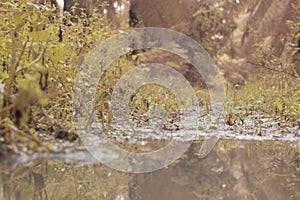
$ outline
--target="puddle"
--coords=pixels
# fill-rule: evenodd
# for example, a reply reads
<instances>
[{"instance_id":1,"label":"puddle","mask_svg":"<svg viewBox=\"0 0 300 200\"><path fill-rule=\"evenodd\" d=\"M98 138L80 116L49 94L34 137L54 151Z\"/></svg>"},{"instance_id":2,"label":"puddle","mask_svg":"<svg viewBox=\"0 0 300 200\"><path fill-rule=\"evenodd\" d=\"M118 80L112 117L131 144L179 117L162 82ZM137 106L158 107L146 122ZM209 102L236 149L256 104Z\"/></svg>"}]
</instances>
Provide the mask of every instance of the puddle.
<instances>
[{"instance_id":1,"label":"puddle","mask_svg":"<svg viewBox=\"0 0 300 200\"><path fill-rule=\"evenodd\" d=\"M0 169L1 176L0 181L0 199L128 199L132 200L145 199L175 199L252 199L300 199L300 148L296 142L282 141L253 141L230 139L221 139L209 155L203 159L199 159L198 154L203 141L194 141L186 153L168 167L151 173L136 174L124 173L111 169L98 162L84 149L74 150L67 150L63 153L56 153L51 155L21 160L2 163ZM109 159L113 159L115 155L108 152L100 152Z\"/></svg>"},{"instance_id":2,"label":"puddle","mask_svg":"<svg viewBox=\"0 0 300 200\"><path fill-rule=\"evenodd\" d=\"M151 131L151 127L135 127L139 134L133 134L129 130L115 131L101 141L97 132L102 124L93 122L91 134L87 136L85 145L89 147L89 151L84 147L73 146L61 148L54 152L48 153L21 154L17 156L10 155L0 160L0 199L80 199L145 200L186 199L190 200L197 199L296 199L300 199L300 150L299 127L280 127L276 121L264 119L263 125L257 126L256 116L250 116L244 123L233 126L227 126L222 119L215 120L201 119L197 125L199 130L185 128L177 130L167 130L155 132ZM140 162L139 158L124 162L128 158L113 149L101 147L107 139L111 141L116 145L129 151L141 153L155 151L165 146L172 139L182 141L188 141L192 143L184 154L169 165L167 163L168 158L165 154ZM128 167L137 168L145 162L155 165L157 161L166 163L161 170L137 174L120 172L104 165L119 159L118 164L124 168ZM99 162L91 153L99 158L105 162ZM208 136L212 140L203 140Z\"/></svg>"},{"instance_id":3,"label":"puddle","mask_svg":"<svg viewBox=\"0 0 300 200\"><path fill-rule=\"evenodd\" d=\"M93 123L91 127L91 134L87 135L85 145L90 148L72 146L62 148L50 153L23 154L2 158L0 168L0 199L80 199L145 200L186 199L190 200L201 199L300 199L300 150L299 127L280 127L276 121L250 115L243 124L237 124L233 126L227 126L223 119L200 119L197 125L198 129L184 127L178 130L165 130L156 128L157 132L153 132L151 126L135 127L139 134L135 134L129 130L115 131L105 137L98 132L101 127L101 123ZM165 154L146 160L132 159L127 163L128 156L103 146L107 140L120 147L137 154L156 151L167 145L171 139L192 142L184 154L169 165L167 163L168 158ZM151 165L155 165L155 162L165 162L162 169L146 173L135 174L122 172L104 165L119 159L118 163L123 169L127 167L137 168L146 162ZM103 162L95 159L94 154ZM118 127L113 122L111 126ZM203 139L211 136L210 140ZM264 121L260 123L256 118ZM99 141L99 135L103 139Z\"/></svg>"}]
</instances>

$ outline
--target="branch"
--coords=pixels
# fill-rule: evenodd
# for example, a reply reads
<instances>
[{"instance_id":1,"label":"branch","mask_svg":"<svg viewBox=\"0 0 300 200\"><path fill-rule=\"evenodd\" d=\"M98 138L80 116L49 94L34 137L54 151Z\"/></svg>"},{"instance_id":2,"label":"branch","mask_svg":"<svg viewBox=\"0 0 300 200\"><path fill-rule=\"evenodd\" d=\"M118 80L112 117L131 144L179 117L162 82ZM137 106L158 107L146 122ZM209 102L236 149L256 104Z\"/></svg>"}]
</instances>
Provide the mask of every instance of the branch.
<instances>
[{"instance_id":1,"label":"branch","mask_svg":"<svg viewBox=\"0 0 300 200\"><path fill-rule=\"evenodd\" d=\"M281 70L274 69L269 67L267 67L261 64L252 62L253 61L248 61L246 62L255 66L257 66L270 70L286 74L287 75L291 76L295 78L299 78L297 76L291 73Z\"/></svg>"}]
</instances>

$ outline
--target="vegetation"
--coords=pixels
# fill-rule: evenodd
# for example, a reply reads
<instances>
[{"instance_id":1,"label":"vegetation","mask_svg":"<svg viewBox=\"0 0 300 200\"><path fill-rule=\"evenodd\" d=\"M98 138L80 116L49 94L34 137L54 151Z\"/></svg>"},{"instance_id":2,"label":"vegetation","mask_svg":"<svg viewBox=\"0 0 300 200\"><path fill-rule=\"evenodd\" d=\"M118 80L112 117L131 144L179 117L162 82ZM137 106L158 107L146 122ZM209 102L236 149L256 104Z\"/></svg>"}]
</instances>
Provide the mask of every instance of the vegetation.
<instances>
[{"instance_id":1,"label":"vegetation","mask_svg":"<svg viewBox=\"0 0 300 200\"><path fill-rule=\"evenodd\" d=\"M44 131L51 133L56 133L58 138L65 138L68 140L73 140L77 138L75 133L71 128L72 109L71 104L71 98L72 88L78 69L84 57L98 42L108 37L113 31L106 26L103 16L95 14L94 18L88 18L83 14L77 18L77 22L73 22L72 13L65 13L64 16L60 16L56 13L56 9L51 5L38 6L22 0L17 2L7 1L1 2L0 11L1 31L0 30L1 46L0 55L1 63L0 80L3 87L1 96L3 101L1 110L0 135L2 143L14 144L13 150L18 151L17 146L15 144L19 142L24 143L31 149L36 149L41 143L38 133ZM90 26L86 26L88 20Z\"/></svg>"},{"instance_id":2,"label":"vegetation","mask_svg":"<svg viewBox=\"0 0 300 200\"><path fill-rule=\"evenodd\" d=\"M74 20L74 13L65 13L61 17L52 5L37 6L24 0L18 1L4 1L0 3L0 39L0 62L1 66L0 75L0 101L0 145L2 149L5 144L7 150L18 152L21 144L28 150L36 151L41 147L51 148L51 144L45 143L41 137L40 133L52 134L57 138L73 141L78 140L78 136L72 126L72 111L71 98L73 84L80 65L86 56L99 42L104 40L116 31L109 28L101 14L95 13L92 17L88 17L83 13ZM238 122L243 122L247 116L256 113L279 120L290 126L299 125L300 111L300 96L299 79L297 73L292 70L293 66L275 54L273 49L264 47L259 40L256 46L257 50L253 56L257 66L257 72L251 76L244 87L228 87L228 100L224 114L228 125L234 125ZM217 41L217 50L224 44L224 37L233 29L232 25L220 24L222 20L222 12L221 5L217 6L210 4L203 7L194 14L190 20L194 21L197 25L195 29L190 30L192 36L198 38L211 54L215 55L215 47L211 41L211 34L207 34L210 30L215 37L222 31L222 38L213 38ZM109 110L109 102L113 87L124 73L134 68L140 55L127 55L115 61L100 81L96 98L96 105L97 115L106 127L107 133L111 131L110 123L112 119ZM156 85L152 87L144 87L137 90L129 105L132 110L132 118L142 124L144 119L152 104L158 104L165 108L168 118L172 118L172 113L177 112L179 104L177 99L167 89ZM200 104L205 106L206 111L209 112L209 99L206 93L197 88ZM288 21L292 33L300 29L299 21ZM291 45L295 43L292 35L285 38ZM178 29L186 26L180 24ZM219 24L212 28L211 24ZM287 54L292 50L288 49ZM203 18L208 20L199 20Z\"/></svg>"},{"instance_id":3,"label":"vegetation","mask_svg":"<svg viewBox=\"0 0 300 200\"><path fill-rule=\"evenodd\" d=\"M287 23L289 30L289 34L282 37L282 41L287 43L285 50L280 57L273 47L266 47L261 39L257 39L257 43L255 44L256 50L251 57L255 62L250 61L247 63L254 65L256 68L255 72L249 77L245 86L241 87L229 87L227 92L229 101L227 105L227 118L231 118L226 122L229 123L236 121L243 121L247 115L259 114L262 118L267 117L277 120L279 126L285 126L300 127L300 75L297 69L297 63L292 63L292 55L299 51L298 42L300 38L299 32L300 28L300 11L299 13L300 4L295 4L293 5L295 17L296 16L294 21L290 20Z\"/></svg>"},{"instance_id":4,"label":"vegetation","mask_svg":"<svg viewBox=\"0 0 300 200\"><path fill-rule=\"evenodd\" d=\"M1 198L14 198L67 199L106 199L143 198L145 186L154 191L157 186L156 178L166 186L163 191L175 196L180 194L181 189L197 198L205 197L210 198L236 197L236 199L257 197L270 195L270 191L280 185L285 185L284 191L279 190L275 195L289 193L291 198L299 198L300 148L296 142L274 141L240 141L236 139L220 140L209 158L200 161L195 153L199 152L201 141L195 141L188 152L166 169L142 175L125 174L96 163L91 163L80 148L67 148L61 152L56 152L45 158L23 155L15 163L6 165L1 162L0 175ZM80 144L80 140L73 126L72 88L80 66L87 54L98 44L116 32L109 28L103 16L95 13L91 18L83 14L74 18L75 9L60 16L50 4L38 7L23 0L13 1L5 0L0 3L0 158L7 151L19 152L52 151L55 142L60 143L53 138L62 139L64 144ZM263 119L270 119L277 124L276 129L296 130L299 138L300 118L300 84L299 73L289 58L295 51L299 51L296 43L300 38L300 18L287 22L291 33L281 38L286 44L285 57L279 56L274 48L266 47L261 39L257 39L251 63L256 69L243 84L233 84L228 80L226 89L227 99L223 115L224 123L221 127L235 130L234 133L239 133L239 128L252 121L258 127L270 125ZM173 55L169 56L173 59L167 60L165 52L148 51L144 53L125 55L114 61L104 74L98 85L95 104L96 115L100 119L107 135L115 138L112 122L113 117L109 109L112 92L120 77L140 64L143 57L155 57L159 54L166 64L187 76L191 75L194 71L184 74L182 67L183 61ZM149 125L150 115L159 116L164 115L172 124L181 121L178 117L180 102L169 89L157 84L143 85L134 92L128 105L131 113L131 119L137 126L142 127ZM188 21L197 24L190 29L190 36L197 38L215 59L231 63L239 62L226 54L217 55L218 50L225 44L227 35L233 30L232 24L226 25L222 23L222 5L216 6L211 1L201 0L201 7ZM170 141L168 137L155 140L140 138L133 138L133 142L127 139L135 136L121 133L120 139L112 141L122 149L142 153L155 151L167 145ZM204 107L204 113L199 120L208 118L211 109L209 92L202 81L192 77L187 77L196 92L200 105ZM77 162L81 164L63 163L52 160L53 158ZM176 29L186 28L187 23L183 22ZM300 12L300 2L293 10ZM199 127L199 131L206 131L206 127ZM157 105L163 109L155 110ZM140 161L133 159L132 163ZM169 192L168 182L171 186Z\"/></svg>"}]
</instances>

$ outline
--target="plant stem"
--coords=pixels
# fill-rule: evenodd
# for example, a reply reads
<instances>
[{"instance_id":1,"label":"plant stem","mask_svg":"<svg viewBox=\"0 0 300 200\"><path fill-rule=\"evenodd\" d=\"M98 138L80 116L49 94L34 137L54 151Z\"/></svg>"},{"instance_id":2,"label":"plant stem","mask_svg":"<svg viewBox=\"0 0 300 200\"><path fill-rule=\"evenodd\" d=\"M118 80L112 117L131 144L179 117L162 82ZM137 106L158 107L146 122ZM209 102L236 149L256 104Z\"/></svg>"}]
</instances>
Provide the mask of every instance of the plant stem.
<instances>
[{"instance_id":1,"label":"plant stem","mask_svg":"<svg viewBox=\"0 0 300 200\"><path fill-rule=\"evenodd\" d=\"M8 102L7 97L9 98L12 94L13 93L12 88L13 90L13 85L17 68L16 63L17 65L17 58L16 53L17 55L16 43L16 39L15 30L11 24L10 29L10 34L12 42L11 45L11 64L10 62L11 67L8 67L8 72L9 78L8 76L8 81L5 85L5 89L4 91L5 95L4 106L8 106ZM9 115L9 111L8 109L5 113L4 111L2 117L8 117Z\"/></svg>"}]
</instances>

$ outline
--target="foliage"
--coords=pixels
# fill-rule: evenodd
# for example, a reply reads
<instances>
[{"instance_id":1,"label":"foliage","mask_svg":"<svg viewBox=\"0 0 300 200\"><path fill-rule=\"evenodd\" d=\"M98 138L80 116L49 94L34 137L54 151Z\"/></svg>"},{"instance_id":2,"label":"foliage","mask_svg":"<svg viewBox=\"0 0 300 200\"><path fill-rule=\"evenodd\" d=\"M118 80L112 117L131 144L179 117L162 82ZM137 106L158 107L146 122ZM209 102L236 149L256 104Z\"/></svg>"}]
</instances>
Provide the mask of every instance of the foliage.
<instances>
[{"instance_id":1,"label":"foliage","mask_svg":"<svg viewBox=\"0 0 300 200\"><path fill-rule=\"evenodd\" d=\"M257 41L255 45L256 49L252 56L252 60L256 62L249 62L256 67L255 73L251 75L247 82L246 86L238 88L228 88L228 98L232 103L227 108L227 115L230 120L226 123L234 121L242 121L246 116L258 113L263 117L269 117L278 120L281 125L295 126L299 123L300 115L300 82L299 75L295 70L297 66L294 65L292 58L299 49L298 48L297 43L299 39L300 21L299 14L300 3L292 4L294 14L293 19L287 20L287 25L289 31L287 35L282 36L281 41L286 44L282 54L278 56L278 52L272 47L266 46L262 38L257 38ZM242 108L245 113L237 112L238 108Z\"/></svg>"},{"instance_id":2,"label":"foliage","mask_svg":"<svg viewBox=\"0 0 300 200\"><path fill-rule=\"evenodd\" d=\"M31 3L31 1L19 0L21 1L5 1L0 3L0 18L1 24L0 39L0 61L1 65L0 76L0 82L5 85L3 97L4 102L1 111L1 128L7 131L9 127L13 126L14 128L9 128L9 137L5 134L1 134L0 137L4 137L4 141L10 143L9 139L13 135L21 131L26 138L31 138L38 131L54 131L60 129L70 130L72 121L71 95L73 83L80 64L89 51L98 43L109 36L113 32L105 24L105 20L100 14L96 14L88 19L86 15L81 15L77 22L73 22L72 16L69 12L61 16L56 12L56 8L49 4L45 5L36 5ZM89 26L85 23L89 21Z\"/></svg>"},{"instance_id":3,"label":"foliage","mask_svg":"<svg viewBox=\"0 0 300 200\"><path fill-rule=\"evenodd\" d=\"M159 85L154 84L148 85L140 87L133 96L132 100L129 105L130 106L133 118L140 121L142 116L143 121L147 123L149 120L149 116L150 112L155 110L154 106L160 106L161 108L165 113L153 113L152 114L161 116L161 118L164 114L168 119L171 119L173 114L177 115L179 112L178 108L179 110L180 105L174 94L170 90ZM159 112L159 110L156 110L156 112Z\"/></svg>"},{"instance_id":4,"label":"foliage","mask_svg":"<svg viewBox=\"0 0 300 200\"><path fill-rule=\"evenodd\" d=\"M224 0L217 1L203 0L197 3L191 10L192 15L187 16L187 17L175 26L173 28L188 35L199 42L206 50L211 56L215 56L220 49L224 47L230 34L231 34L235 27L233 23L226 22L224 17L223 6L225 2Z\"/></svg>"}]
</instances>

